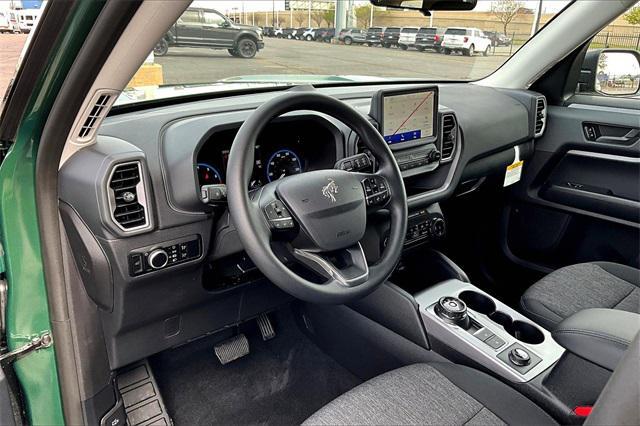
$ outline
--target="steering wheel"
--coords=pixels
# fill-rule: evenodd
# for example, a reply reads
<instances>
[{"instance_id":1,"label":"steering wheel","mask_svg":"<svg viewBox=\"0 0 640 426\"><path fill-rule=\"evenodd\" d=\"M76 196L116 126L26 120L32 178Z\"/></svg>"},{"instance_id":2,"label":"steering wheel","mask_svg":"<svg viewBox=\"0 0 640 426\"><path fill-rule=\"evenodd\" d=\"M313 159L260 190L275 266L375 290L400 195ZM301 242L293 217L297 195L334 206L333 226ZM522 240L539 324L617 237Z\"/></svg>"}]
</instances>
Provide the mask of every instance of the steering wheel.
<instances>
[{"instance_id":1,"label":"steering wheel","mask_svg":"<svg viewBox=\"0 0 640 426\"><path fill-rule=\"evenodd\" d=\"M401 173L387 144L367 118L350 106L335 98L314 92L290 92L277 97L261 105L241 126L234 140L229 154L227 172L227 188L229 212L245 250L260 271L278 287L297 298L314 303L344 303L367 295L386 280L393 271L401 255L407 224L407 200ZM248 189L254 166L255 147L258 136L269 122L280 115L297 110L315 111L334 117L355 131L376 159L378 170L374 173L360 173L334 169L311 171L285 177L267 184L254 191ZM360 242L364 235L368 214L383 208L390 212L390 232L386 246L375 264L369 265ZM292 259L321 276L326 281L319 283L308 279L285 265Z\"/></svg>"}]
</instances>

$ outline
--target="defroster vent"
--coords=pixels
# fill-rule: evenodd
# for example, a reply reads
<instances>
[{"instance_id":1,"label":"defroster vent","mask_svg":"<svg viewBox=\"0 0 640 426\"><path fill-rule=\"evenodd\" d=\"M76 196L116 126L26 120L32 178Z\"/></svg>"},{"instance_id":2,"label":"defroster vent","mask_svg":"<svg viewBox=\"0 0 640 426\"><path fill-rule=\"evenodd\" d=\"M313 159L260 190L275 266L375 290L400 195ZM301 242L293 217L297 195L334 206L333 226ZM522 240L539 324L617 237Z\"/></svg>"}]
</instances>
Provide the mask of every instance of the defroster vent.
<instances>
[{"instance_id":1,"label":"defroster vent","mask_svg":"<svg viewBox=\"0 0 640 426\"><path fill-rule=\"evenodd\" d=\"M148 217L144 184L140 162L137 161L118 165L114 168L111 176L109 180L110 199L112 218L119 227L126 231L138 230L148 226L149 222Z\"/></svg>"}]
</instances>

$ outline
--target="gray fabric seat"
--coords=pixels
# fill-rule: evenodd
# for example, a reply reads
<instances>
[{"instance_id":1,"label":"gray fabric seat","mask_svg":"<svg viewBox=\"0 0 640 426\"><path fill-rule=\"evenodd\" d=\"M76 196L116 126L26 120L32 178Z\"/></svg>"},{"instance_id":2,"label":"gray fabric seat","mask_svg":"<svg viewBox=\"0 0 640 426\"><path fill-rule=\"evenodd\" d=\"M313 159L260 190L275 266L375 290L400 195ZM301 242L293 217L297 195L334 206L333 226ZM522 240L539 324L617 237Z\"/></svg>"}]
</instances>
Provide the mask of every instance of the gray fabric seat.
<instances>
[{"instance_id":1,"label":"gray fabric seat","mask_svg":"<svg viewBox=\"0 0 640 426\"><path fill-rule=\"evenodd\" d=\"M529 288L523 295L521 299L521 307L525 315L549 330L553 330L560 321L579 311L590 308L604 308L617 309L640 314L640 271L634 268L618 264L606 262L594 262L572 265L556 270L545 277Z\"/></svg>"},{"instance_id":2,"label":"gray fabric seat","mask_svg":"<svg viewBox=\"0 0 640 426\"><path fill-rule=\"evenodd\" d=\"M415 364L391 371L368 381L339 397L321 409L304 422L305 425L444 425L555 424L554 420L535 404L516 391L499 381L474 369L454 364L434 363L430 364Z\"/></svg>"}]
</instances>

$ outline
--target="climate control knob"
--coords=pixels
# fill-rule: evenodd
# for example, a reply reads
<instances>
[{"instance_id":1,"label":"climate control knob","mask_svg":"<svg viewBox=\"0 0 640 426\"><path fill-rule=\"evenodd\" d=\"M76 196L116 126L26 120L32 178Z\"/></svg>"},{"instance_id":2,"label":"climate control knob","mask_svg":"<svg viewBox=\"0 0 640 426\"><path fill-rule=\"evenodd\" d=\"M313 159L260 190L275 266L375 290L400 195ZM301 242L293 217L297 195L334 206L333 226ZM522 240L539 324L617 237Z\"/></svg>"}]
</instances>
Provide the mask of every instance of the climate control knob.
<instances>
[{"instance_id":1,"label":"climate control knob","mask_svg":"<svg viewBox=\"0 0 640 426\"><path fill-rule=\"evenodd\" d=\"M166 251L162 249L157 249L152 251L149 255L148 260L149 265L154 269L160 269L164 267L168 264L169 257Z\"/></svg>"}]
</instances>

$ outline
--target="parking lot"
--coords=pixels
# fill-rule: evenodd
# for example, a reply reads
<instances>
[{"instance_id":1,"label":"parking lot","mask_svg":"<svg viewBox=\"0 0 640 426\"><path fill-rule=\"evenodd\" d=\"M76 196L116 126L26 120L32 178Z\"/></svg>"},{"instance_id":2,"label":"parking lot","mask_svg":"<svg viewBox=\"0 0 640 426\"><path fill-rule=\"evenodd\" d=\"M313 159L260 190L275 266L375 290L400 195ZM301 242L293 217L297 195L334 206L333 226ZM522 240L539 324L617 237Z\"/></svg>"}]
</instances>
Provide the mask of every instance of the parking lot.
<instances>
[{"instance_id":1,"label":"parking lot","mask_svg":"<svg viewBox=\"0 0 640 426\"><path fill-rule=\"evenodd\" d=\"M369 47L358 45L345 45L271 38L265 38L265 48L252 59L241 59L230 56L226 50L213 50L206 48L171 48L167 56L155 58L155 62L163 66L164 84L210 82L241 75L290 74L341 75L358 75L400 78L418 78L444 80L475 79L485 76L497 68L508 58L504 55L496 55L467 57L459 55L445 55L432 52L405 51L395 48ZM0 41L0 94L3 94L13 74L19 53L26 39L26 35L1 34Z\"/></svg>"},{"instance_id":2,"label":"parking lot","mask_svg":"<svg viewBox=\"0 0 640 426\"><path fill-rule=\"evenodd\" d=\"M0 99L2 99L10 81L14 73L17 61L27 36L23 34L0 34Z\"/></svg>"},{"instance_id":3,"label":"parking lot","mask_svg":"<svg viewBox=\"0 0 640 426\"><path fill-rule=\"evenodd\" d=\"M446 55L433 52L404 51L396 48L368 47L359 45L349 46L317 42L269 38L265 38L265 49L261 51L252 59L243 59L231 57L226 51L201 48L171 48L166 56L155 59L156 63L162 64L165 84L192 82L209 82L241 75L292 74L339 75L359 75L401 78L420 78L445 80L476 79L489 74L509 58L504 55L496 55L467 57L459 55Z\"/></svg>"}]
</instances>

